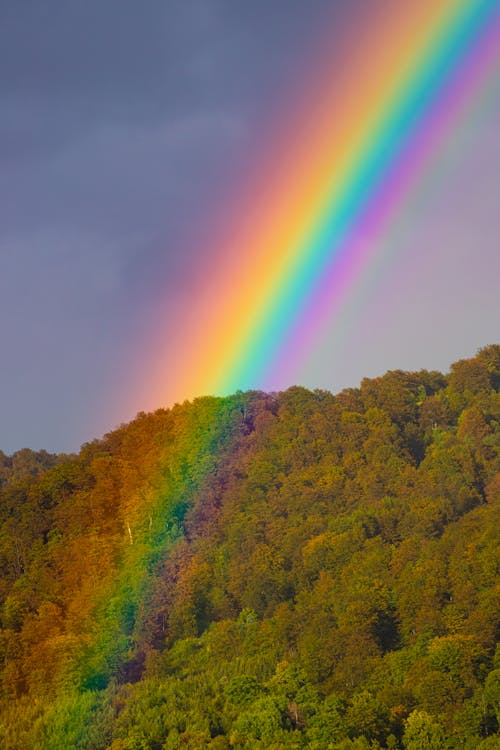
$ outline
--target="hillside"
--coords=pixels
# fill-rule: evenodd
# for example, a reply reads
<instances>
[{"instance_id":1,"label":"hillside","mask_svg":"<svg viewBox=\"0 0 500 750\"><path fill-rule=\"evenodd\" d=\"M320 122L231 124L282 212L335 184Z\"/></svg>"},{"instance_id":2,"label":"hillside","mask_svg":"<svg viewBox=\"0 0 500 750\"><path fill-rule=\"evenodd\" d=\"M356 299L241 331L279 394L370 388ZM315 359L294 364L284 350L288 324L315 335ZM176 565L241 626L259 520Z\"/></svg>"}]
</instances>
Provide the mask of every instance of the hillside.
<instances>
[{"instance_id":1,"label":"hillside","mask_svg":"<svg viewBox=\"0 0 500 750\"><path fill-rule=\"evenodd\" d=\"M69 456L50 454L43 450L38 452L28 449L22 449L9 456L0 450L0 487L14 484L20 480L29 477L38 477L50 468L67 459Z\"/></svg>"},{"instance_id":2,"label":"hillside","mask_svg":"<svg viewBox=\"0 0 500 750\"><path fill-rule=\"evenodd\" d=\"M500 346L492 345L451 366L450 373L393 371L335 395L296 387L275 395L252 391L225 398L202 398L137 418L68 458L26 453L17 473L10 458L0 454L0 648L1 660L0 747L6 750L173 750L177 748L356 750L383 748L421 750L499 748L500 692L498 536L500 517Z\"/></svg>"}]
</instances>

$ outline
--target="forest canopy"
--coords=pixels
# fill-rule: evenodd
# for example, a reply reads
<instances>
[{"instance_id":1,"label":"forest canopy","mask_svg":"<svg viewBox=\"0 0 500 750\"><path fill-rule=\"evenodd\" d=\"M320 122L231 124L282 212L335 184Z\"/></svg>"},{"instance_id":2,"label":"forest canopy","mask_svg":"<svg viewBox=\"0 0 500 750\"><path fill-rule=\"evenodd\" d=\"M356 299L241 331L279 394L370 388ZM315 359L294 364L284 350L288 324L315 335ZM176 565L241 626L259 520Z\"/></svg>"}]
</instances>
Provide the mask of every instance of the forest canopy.
<instances>
[{"instance_id":1,"label":"forest canopy","mask_svg":"<svg viewBox=\"0 0 500 750\"><path fill-rule=\"evenodd\" d=\"M500 487L500 345L489 345L470 358L453 364L449 373L393 371L336 394L293 387L281 393L239 392L227 398L206 397L144 415L82 448L77 456L57 456L25 450L10 457L0 452L0 746L5 750L174 750L178 748L356 750L397 747L403 750L487 750L500 747L499 557Z\"/></svg>"}]
</instances>

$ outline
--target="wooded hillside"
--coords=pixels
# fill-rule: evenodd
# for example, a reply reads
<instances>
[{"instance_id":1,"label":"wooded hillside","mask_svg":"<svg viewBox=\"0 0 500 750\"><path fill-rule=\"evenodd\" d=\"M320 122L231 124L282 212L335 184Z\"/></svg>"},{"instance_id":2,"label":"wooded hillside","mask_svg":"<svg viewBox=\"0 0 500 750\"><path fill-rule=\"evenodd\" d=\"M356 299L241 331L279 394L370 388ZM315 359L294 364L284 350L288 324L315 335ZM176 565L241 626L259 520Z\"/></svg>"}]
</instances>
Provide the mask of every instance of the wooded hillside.
<instances>
[{"instance_id":1,"label":"wooded hillside","mask_svg":"<svg viewBox=\"0 0 500 750\"><path fill-rule=\"evenodd\" d=\"M1 663L0 747L6 750L173 750L177 748L356 750L376 748L489 750L500 747L500 653L496 648L500 606L498 568L500 505L500 346L492 345L453 365L449 374L393 371L335 395L296 387L275 395L249 391L226 398L203 398L139 417L69 458L26 452L16 461L0 453L0 651Z\"/></svg>"}]
</instances>

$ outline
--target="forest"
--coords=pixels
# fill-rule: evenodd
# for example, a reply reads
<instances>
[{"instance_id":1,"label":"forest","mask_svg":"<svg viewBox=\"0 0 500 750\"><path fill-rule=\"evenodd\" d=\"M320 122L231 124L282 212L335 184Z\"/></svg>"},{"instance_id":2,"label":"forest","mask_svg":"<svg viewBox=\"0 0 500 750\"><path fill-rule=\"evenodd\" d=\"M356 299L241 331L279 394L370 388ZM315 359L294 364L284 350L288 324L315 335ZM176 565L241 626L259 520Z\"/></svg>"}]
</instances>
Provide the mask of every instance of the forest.
<instances>
[{"instance_id":1,"label":"forest","mask_svg":"<svg viewBox=\"0 0 500 750\"><path fill-rule=\"evenodd\" d=\"M82 447L78 455L57 456L25 449L9 457L0 451L0 743L1 750L251 750L490 750L500 747L499 553L500 497L500 345L488 345L471 358L455 362L448 373L391 371L336 394L294 386L280 393L240 392L225 398L207 396L147 414Z\"/></svg>"}]
</instances>

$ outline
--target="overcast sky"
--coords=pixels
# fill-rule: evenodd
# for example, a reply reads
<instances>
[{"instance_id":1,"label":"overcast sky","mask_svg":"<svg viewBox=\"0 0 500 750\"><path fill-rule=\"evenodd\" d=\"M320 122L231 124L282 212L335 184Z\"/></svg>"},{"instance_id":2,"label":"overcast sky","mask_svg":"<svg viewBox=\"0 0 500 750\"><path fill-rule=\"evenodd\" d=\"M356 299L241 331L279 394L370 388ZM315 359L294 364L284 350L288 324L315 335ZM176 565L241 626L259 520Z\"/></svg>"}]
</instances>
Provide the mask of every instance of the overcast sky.
<instances>
[{"instance_id":1,"label":"overcast sky","mask_svg":"<svg viewBox=\"0 0 500 750\"><path fill-rule=\"evenodd\" d=\"M0 448L9 453L24 446L69 451L132 417L143 406L130 400L130 411L120 411L124 393L146 374L141 371L141 338L145 336L158 306L189 286L195 270L204 267L203 249L192 242L193 232L218 212L224 195L237 181L247 152L253 148L282 92L293 89L293 76L305 65L319 35L329 24L333 44L362 3L355 0L127 0L1 0L0 5L0 345ZM453 359L474 354L478 346L499 341L500 221L500 85L497 77L488 87L477 115L469 118L442 151L434 172L406 206L405 233L393 228L364 294L362 285L336 325L329 329L301 374L303 384L335 390L390 368L445 368ZM407 232L412 220L419 232Z\"/></svg>"}]
</instances>

